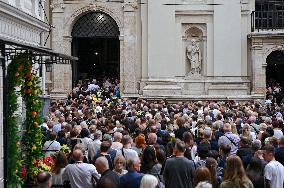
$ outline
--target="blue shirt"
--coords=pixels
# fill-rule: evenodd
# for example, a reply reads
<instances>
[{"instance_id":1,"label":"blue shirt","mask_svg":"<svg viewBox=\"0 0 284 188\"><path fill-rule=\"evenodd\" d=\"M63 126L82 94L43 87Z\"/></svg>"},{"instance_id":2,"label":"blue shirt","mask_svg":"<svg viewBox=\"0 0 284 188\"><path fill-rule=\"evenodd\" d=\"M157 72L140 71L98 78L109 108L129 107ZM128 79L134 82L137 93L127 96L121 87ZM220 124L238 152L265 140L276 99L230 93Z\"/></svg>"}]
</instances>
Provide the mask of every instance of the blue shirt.
<instances>
[{"instance_id":1,"label":"blue shirt","mask_svg":"<svg viewBox=\"0 0 284 188\"><path fill-rule=\"evenodd\" d=\"M141 180L144 174L136 172L137 171L130 171L124 175L120 177L120 186L118 187L125 188L139 188L140 186Z\"/></svg>"},{"instance_id":2,"label":"blue shirt","mask_svg":"<svg viewBox=\"0 0 284 188\"><path fill-rule=\"evenodd\" d=\"M53 126L53 131L57 133L60 131L61 131L61 123L58 123Z\"/></svg>"}]
</instances>

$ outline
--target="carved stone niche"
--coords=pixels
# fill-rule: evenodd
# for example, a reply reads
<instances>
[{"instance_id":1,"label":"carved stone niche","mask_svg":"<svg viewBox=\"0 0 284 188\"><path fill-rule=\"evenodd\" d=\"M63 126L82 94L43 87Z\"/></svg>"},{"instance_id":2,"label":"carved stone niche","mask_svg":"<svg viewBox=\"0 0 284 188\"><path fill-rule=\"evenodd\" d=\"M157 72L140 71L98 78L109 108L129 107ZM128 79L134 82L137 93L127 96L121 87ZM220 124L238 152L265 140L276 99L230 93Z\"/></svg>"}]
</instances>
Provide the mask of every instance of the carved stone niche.
<instances>
[{"instance_id":1,"label":"carved stone niche","mask_svg":"<svg viewBox=\"0 0 284 188\"><path fill-rule=\"evenodd\" d=\"M183 48L185 56L184 55L185 67L185 72L187 77L195 78L199 78L203 75L203 71L204 67L203 68L204 54L204 39L203 41L204 35L202 29L193 25L188 25L183 28L184 29L183 38Z\"/></svg>"}]
</instances>

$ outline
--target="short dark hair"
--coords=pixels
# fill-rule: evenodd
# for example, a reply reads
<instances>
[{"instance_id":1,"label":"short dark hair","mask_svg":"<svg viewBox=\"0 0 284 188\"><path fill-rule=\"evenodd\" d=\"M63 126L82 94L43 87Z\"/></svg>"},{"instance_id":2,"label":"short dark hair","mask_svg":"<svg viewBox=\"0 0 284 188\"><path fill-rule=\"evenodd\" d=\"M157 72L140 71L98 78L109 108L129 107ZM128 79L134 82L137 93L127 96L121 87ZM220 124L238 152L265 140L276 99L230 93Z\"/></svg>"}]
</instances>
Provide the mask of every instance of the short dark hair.
<instances>
[{"instance_id":1,"label":"short dark hair","mask_svg":"<svg viewBox=\"0 0 284 188\"><path fill-rule=\"evenodd\" d=\"M284 145L284 136L282 136L279 140L279 144Z\"/></svg>"},{"instance_id":2,"label":"short dark hair","mask_svg":"<svg viewBox=\"0 0 284 188\"><path fill-rule=\"evenodd\" d=\"M122 142L123 145L127 145L125 144L131 143L132 138L128 135L124 135L121 142Z\"/></svg>"},{"instance_id":3,"label":"short dark hair","mask_svg":"<svg viewBox=\"0 0 284 188\"><path fill-rule=\"evenodd\" d=\"M57 133L53 131L50 133L50 140L55 140L57 136Z\"/></svg>"},{"instance_id":4,"label":"short dark hair","mask_svg":"<svg viewBox=\"0 0 284 188\"><path fill-rule=\"evenodd\" d=\"M271 145L267 144L269 145L265 145L262 150L263 150L267 153L272 153L274 156L275 152L275 148Z\"/></svg>"},{"instance_id":5,"label":"short dark hair","mask_svg":"<svg viewBox=\"0 0 284 188\"><path fill-rule=\"evenodd\" d=\"M185 152L186 146L184 142L179 139L176 139L175 144L175 148L180 152Z\"/></svg>"},{"instance_id":6,"label":"short dark hair","mask_svg":"<svg viewBox=\"0 0 284 188\"><path fill-rule=\"evenodd\" d=\"M223 151L224 155L228 155L229 154L231 150L231 146L226 144L222 144L220 147L220 150Z\"/></svg>"},{"instance_id":7,"label":"short dark hair","mask_svg":"<svg viewBox=\"0 0 284 188\"><path fill-rule=\"evenodd\" d=\"M110 148L111 146L109 142L108 141L104 141L101 143L100 150L103 152L107 152Z\"/></svg>"}]
</instances>

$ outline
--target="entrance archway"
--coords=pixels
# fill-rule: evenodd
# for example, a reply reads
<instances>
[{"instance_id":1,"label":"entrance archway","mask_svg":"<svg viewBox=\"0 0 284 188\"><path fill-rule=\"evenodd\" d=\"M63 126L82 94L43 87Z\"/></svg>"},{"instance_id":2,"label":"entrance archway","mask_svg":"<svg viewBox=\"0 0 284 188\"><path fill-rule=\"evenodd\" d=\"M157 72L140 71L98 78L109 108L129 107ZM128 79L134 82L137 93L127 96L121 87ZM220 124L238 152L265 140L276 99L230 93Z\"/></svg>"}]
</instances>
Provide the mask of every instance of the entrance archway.
<instances>
[{"instance_id":1,"label":"entrance archway","mask_svg":"<svg viewBox=\"0 0 284 188\"><path fill-rule=\"evenodd\" d=\"M279 83L283 85L284 83L284 79L283 75L284 71L284 52L282 51L272 51L268 56L266 60L267 65L266 70L266 76L267 82L274 81Z\"/></svg>"},{"instance_id":2,"label":"entrance archway","mask_svg":"<svg viewBox=\"0 0 284 188\"><path fill-rule=\"evenodd\" d=\"M73 27L72 34L72 55L73 55L79 58L77 65L73 69L73 76L77 81L78 79L95 78L100 79L104 77L113 78L119 78L120 56L119 28L117 24L113 18L107 14L102 12L89 12L77 20Z\"/></svg>"},{"instance_id":3,"label":"entrance archway","mask_svg":"<svg viewBox=\"0 0 284 188\"><path fill-rule=\"evenodd\" d=\"M283 92L282 90L279 94L277 88L279 88L279 85L282 89L284 85L284 79L283 75L284 71L284 52L279 50L278 50L270 53L267 57L266 61L267 65L266 70L266 83L268 87L272 88L274 94L276 98L278 103L282 100L283 96Z\"/></svg>"}]
</instances>

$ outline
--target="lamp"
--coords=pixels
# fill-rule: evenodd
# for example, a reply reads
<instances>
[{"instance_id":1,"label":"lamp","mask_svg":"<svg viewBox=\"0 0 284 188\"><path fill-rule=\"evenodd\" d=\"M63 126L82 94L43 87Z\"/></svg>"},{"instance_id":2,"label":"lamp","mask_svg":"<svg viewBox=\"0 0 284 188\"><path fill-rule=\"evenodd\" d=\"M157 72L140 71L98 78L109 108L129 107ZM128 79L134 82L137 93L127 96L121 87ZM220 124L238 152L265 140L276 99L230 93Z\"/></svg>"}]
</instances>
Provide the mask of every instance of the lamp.
<instances>
[{"instance_id":1,"label":"lamp","mask_svg":"<svg viewBox=\"0 0 284 188\"><path fill-rule=\"evenodd\" d=\"M46 72L52 72L52 61L50 59L47 59L45 60Z\"/></svg>"}]
</instances>

